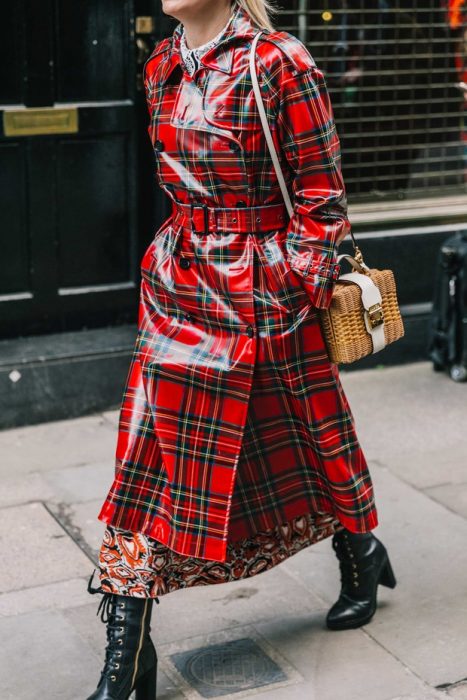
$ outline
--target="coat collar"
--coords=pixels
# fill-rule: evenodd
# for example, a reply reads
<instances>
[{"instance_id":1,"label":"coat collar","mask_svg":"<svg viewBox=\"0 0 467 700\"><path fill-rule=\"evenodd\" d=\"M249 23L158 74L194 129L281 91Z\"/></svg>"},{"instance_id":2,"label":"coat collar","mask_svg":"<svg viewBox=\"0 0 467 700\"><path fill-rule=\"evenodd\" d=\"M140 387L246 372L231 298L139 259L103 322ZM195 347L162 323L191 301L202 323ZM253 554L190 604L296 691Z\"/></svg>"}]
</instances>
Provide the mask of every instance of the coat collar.
<instances>
[{"instance_id":1,"label":"coat collar","mask_svg":"<svg viewBox=\"0 0 467 700\"><path fill-rule=\"evenodd\" d=\"M245 39L252 39L259 29L252 21L248 13L239 5L235 3L234 15L214 47L205 52L200 58L200 61L204 67L221 71L228 74L232 72L234 53L233 47L236 42ZM163 81L167 79L175 66L182 63L180 44L183 26L180 22L175 28L170 39L170 44L167 59L167 68L164 72Z\"/></svg>"}]
</instances>

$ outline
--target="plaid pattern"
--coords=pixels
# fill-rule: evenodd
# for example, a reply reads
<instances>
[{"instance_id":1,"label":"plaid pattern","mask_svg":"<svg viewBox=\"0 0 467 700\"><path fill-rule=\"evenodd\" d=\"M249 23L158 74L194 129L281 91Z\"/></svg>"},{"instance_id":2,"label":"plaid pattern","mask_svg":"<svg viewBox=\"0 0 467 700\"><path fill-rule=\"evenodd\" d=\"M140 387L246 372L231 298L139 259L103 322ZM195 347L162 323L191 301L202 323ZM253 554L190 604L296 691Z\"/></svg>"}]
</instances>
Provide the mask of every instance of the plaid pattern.
<instances>
[{"instance_id":1,"label":"plaid pattern","mask_svg":"<svg viewBox=\"0 0 467 700\"><path fill-rule=\"evenodd\" d=\"M265 34L258 44L258 61L269 117L294 199L294 216L283 228L259 234L237 233L199 235L168 218L156 232L141 261L142 275L137 337L122 401L116 457L115 478L98 517L116 528L147 534L182 555L225 562L227 543L264 531L307 513L333 514L351 531L367 531L378 525L371 478L353 426L353 419L335 367L327 357L315 308L328 304L337 273L336 248L348 229L344 189L339 167L339 144L323 78L303 44L285 31ZM157 181L173 200L204 202L210 206L251 206L281 202L281 194L263 135L248 72L248 49L256 29L240 6L221 41L201 57L201 66L192 77L182 67L179 48L181 24L170 38L159 43L146 64L145 83L150 119L148 130L155 149Z\"/></svg>"}]
</instances>

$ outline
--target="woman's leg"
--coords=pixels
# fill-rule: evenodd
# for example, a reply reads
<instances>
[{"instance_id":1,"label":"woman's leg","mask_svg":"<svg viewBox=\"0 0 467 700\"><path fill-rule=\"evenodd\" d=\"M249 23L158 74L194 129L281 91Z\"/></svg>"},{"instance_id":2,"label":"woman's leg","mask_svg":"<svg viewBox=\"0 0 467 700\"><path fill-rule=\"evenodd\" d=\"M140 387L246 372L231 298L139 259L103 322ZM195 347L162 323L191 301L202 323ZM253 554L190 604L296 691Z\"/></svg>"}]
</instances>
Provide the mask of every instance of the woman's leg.
<instances>
[{"instance_id":1,"label":"woman's leg","mask_svg":"<svg viewBox=\"0 0 467 700\"><path fill-rule=\"evenodd\" d=\"M151 615L154 598L147 595L147 590L140 589L135 583L134 577L138 567L128 566L128 560L111 549L113 539L126 534L107 527L99 554L99 560L101 585L95 587L91 586L95 571L91 575L88 585L88 592L92 594L100 593L102 597L98 607L97 614L101 613L101 620L107 624L107 645L105 651L105 660L98 686L88 700L127 700L136 689L136 700L156 700L157 655L150 634ZM111 574L113 567L107 568L114 556L115 575ZM118 571L117 556L120 556L120 571ZM126 571L129 575L125 581Z\"/></svg>"}]
</instances>

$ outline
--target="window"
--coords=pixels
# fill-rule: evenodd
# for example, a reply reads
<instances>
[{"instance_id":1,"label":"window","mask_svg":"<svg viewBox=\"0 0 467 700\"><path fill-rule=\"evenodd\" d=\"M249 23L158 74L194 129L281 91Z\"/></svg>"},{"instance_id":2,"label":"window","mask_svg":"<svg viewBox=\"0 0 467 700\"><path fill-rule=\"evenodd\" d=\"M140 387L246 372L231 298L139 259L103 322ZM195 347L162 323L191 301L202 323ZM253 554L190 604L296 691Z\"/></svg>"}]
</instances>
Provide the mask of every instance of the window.
<instances>
[{"instance_id":1,"label":"window","mask_svg":"<svg viewBox=\"0 0 467 700\"><path fill-rule=\"evenodd\" d=\"M467 206L465 195L467 187L467 65L466 56L467 34L467 0L376 0L370 3L366 0L282 0L282 11L276 18L276 25L302 39L324 73L331 97L342 148L342 165L350 204L370 202L394 210L394 200L404 209L404 200L439 198Z\"/></svg>"}]
</instances>

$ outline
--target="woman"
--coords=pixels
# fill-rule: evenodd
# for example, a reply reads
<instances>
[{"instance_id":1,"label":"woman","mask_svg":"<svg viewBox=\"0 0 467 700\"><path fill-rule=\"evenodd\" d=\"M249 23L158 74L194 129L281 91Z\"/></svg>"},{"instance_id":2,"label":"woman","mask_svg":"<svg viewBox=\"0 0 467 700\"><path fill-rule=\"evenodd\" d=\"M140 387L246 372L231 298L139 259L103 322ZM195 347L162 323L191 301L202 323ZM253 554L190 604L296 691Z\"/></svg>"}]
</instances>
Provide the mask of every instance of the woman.
<instances>
[{"instance_id":1,"label":"woman","mask_svg":"<svg viewBox=\"0 0 467 700\"><path fill-rule=\"evenodd\" d=\"M148 633L153 600L179 588L238 580L263 572L309 545L330 536L341 566L342 594L326 616L329 629L355 628L369 621L375 612L378 583L394 587L395 581L385 547L371 532L378 523L371 479L353 427L352 416L335 367L328 360L316 311L329 305L338 270L336 248L349 230L338 140L324 79L304 45L297 38L270 25L267 0L163 0L163 11L180 20L172 35L158 43L145 65L144 81L150 118L149 133L155 151L157 181L173 202L173 212L158 230L143 257L137 339L121 406L114 481L97 517L107 524L99 557L100 587L87 589L104 594L99 609L107 610L108 640L105 665L93 699L127 698L136 687L138 700L155 697L156 653ZM250 43L260 27L264 31L257 46L256 63L271 128L294 199L294 216L289 220L267 149L247 67Z\"/></svg>"}]
</instances>

